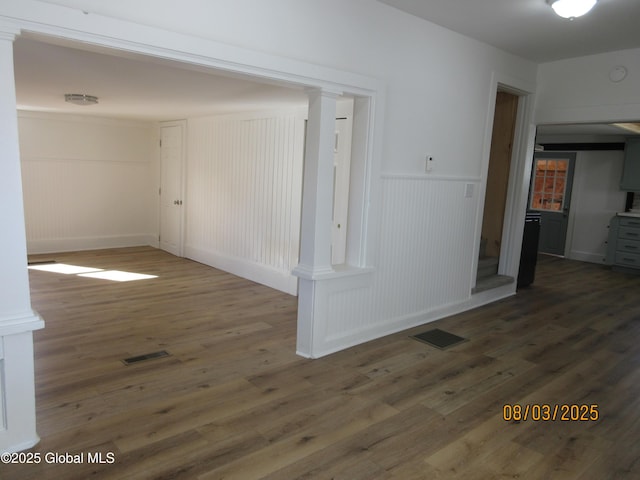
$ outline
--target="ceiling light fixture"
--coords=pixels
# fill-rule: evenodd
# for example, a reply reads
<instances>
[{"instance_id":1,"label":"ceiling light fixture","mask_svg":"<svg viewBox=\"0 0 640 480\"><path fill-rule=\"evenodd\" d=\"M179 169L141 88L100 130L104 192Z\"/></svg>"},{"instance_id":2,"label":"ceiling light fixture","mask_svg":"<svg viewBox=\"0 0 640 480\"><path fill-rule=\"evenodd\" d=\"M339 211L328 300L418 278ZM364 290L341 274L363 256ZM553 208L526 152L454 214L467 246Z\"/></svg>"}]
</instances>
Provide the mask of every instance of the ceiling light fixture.
<instances>
[{"instance_id":1,"label":"ceiling light fixture","mask_svg":"<svg viewBox=\"0 0 640 480\"><path fill-rule=\"evenodd\" d=\"M597 2L597 0L547 0L547 2L560 17L571 19L582 16L589 12Z\"/></svg>"},{"instance_id":2,"label":"ceiling light fixture","mask_svg":"<svg viewBox=\"0 0 640 480\"><path fill-rule=\"evenodd\" d=\"M82 94L65 94L65 102L72 103L78 105L94 105L98 103L98 97L90 95Z\"/></svg>"}]
</instances>

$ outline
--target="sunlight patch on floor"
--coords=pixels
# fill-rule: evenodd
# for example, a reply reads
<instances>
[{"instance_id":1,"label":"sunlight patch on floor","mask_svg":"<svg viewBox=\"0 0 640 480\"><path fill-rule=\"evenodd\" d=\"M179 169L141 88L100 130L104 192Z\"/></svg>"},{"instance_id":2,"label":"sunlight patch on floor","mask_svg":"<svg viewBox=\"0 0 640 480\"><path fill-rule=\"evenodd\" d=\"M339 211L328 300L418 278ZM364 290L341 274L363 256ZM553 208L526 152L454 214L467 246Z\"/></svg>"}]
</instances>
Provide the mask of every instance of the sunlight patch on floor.
<instances>
[{"instance_id":1,"label":"sunlight patch on floor","mask_svg":"<svg viewBox=\"0 0 640 480\"><path fill-rule=\"evenodd\" d=\"M47 263L49 264L35 265L31 265L27 267L30 269L44 271L63 274L68 275L74 275L99 271L103 269L99 269L91 267L86 267L67 264L61 263Z\"/></svg>"},{"instance_id":2,"label":"sunlight patch on floor","mask_svg":"<svg viewBox=\"0 0 640 480\"><path fill-rule=\"evenodd\" d=\"M153 278L157 278L157 276L153 275L142 274L122 271L114 270L110 270L108 271L100 271L78 274L82 277L86 277L102 279L121 282L140 280Z\"/></svg>"},{"instance_id":3,"label":"sunlight patch on floor","mask_svg":"<svg viewBox=\"0 0 640 480\"><path fill-rule=\"evenodd\" d=\"M80 266L54 262L50 263L37 265L29 265L28 268L30 269L55 273L108 280L113 281L122 282L157 278L157 276L145 274L113 270L105 270L97 268Z\"/></svg>"}]
</instances>

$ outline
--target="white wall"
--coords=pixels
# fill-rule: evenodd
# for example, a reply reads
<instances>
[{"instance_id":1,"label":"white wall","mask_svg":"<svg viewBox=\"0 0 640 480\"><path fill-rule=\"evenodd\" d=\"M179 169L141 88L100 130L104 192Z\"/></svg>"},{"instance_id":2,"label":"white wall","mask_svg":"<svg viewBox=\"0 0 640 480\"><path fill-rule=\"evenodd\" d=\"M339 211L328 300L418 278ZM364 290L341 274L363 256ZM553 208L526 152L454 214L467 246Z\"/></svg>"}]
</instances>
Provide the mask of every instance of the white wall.
<instances>
[{"instance_id":1,"label":"white wall","mask_svg":"<svg viewBox=\"0 0 640 480\"><path fill-rule=\"evenodd\" d=\"M185 256L286 292L292 294L297 293L297 278L290 273L298 263L304 135L304 110L297 110L189 119L187 133L186 224Z\"/></svg>"},{"instance_id":2,"label":"white wall","mask_svg":"<svg viewBox=\"0 0 640 480\"><path fill-rule=\"evenodd\" d=\"M566 251L568 258L596 263L603 263L606 252L606 243L608 236L608 227L610 220L617 212L624 211L626 196L626 192L620 191L619 184L621 179L624 151L578 151L576 157L576 162L574 176Z\"/></svg>"},{"instance_id":3,"label":"white wall","mask_svg":"<svg viewBox=\"0 0 640 480\"><path fill-rule=\"evenodd\" d=\"M34 253L157 244L157 127L153 124L102 118L21 112L19 116L19 131L28 251Z\"/></svg>"},{"instance_id":4,"label":"white wall","mask_svg":"<svg viewBox=\"0 0 640 480\"><path fill-rule=\"evenodd\" d=\"M640 49L631 49L547 63L540 65L538 75L538 86L536 120L537 124L602 122L623 120L634 121L640 120L640 63ZM612 82L609 78L610 71L618 66L625 66L628 71L627 77L621 82Z\"/></svg>"}]
</instances>

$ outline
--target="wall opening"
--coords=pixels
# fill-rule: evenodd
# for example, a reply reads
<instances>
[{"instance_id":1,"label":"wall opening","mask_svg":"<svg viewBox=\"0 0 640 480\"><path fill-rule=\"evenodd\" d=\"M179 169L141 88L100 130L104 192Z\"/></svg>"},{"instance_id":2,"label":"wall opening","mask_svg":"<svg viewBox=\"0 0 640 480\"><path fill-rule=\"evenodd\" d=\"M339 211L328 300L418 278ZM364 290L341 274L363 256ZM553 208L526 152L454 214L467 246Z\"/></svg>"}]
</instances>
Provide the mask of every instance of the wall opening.
<instances>
[{"instance_id":1,"label":"wall opening","mask_svg":"<svg viewBox=\"0 0 640 480\"><path fill-rule=\"evenodd\" d=\"M482 291L513 282L513 277L499 275L509 183L512 174L511 167L519 101L519 96L499 89L496 95L489 162L486 185L477 274L474 292Z\"/></svg>"},{"instance_id":2,"label":"wall opening","mask_svg":"<svg viewBox=\"0 0 640 480\"><path fill-rule=\"evenodd\" d=\"M238 62L213 59L209 62L205 57L199 58L197 66L190 63L193 59L188 53L182 54L171 49L166 58L156 60L161 63L177 63L211 75L217 73L219 64L225 65L225 74L242 77L250 73L249 78L301 91L306 88L314 90L323 89L324 85L330 85L329 91L339 90L343 96L353 97L353 113L351 155L349 170L350 181L346 191L349 227L345 237L344 265L350 270L349 276L358 275L358 270L367 266L367 232L369 228L369 213L372 172L372 163L373 137L370 133L373 128L372 120L374 107L373 96L378 86L374 80L362 77L361 82L365 87L358 86L358 81L352 74L344 75L331 71L324 72L325 80L293 73L279 72ZM110 55L138 59L150 58L152 62L156 61L155 53L147 58L146 48L138 49L137 44L131 45L128 51L121 50L122 45L128 45L125 40L112 41L95 33L77 32L76 38L67 37L61 29L59 37L51 42L60 45L69 45L80 50L96 51ZM298 300L298 310L304 311L298 318L298 328L312 329L315 321L315 305ZM57 31L55 27L47 29L47 34L25 30L26 37L35 38L46 43L51 31ZM353 82L353 87L349 87L326 80L334 76ZM310 355L310 349L298 348L298 352L303 355ZM301 64L302 71L308 70L316 73L318 68L309 69ZM154 52L163 52L162 48L154 47ZM364 268L366 274L370 273L370 269ZM166 116L155 121L166 120ZM301 240L301 250L305 240ZM317 280L310 279L311 284Z\"/></svg>"}]
</instances>

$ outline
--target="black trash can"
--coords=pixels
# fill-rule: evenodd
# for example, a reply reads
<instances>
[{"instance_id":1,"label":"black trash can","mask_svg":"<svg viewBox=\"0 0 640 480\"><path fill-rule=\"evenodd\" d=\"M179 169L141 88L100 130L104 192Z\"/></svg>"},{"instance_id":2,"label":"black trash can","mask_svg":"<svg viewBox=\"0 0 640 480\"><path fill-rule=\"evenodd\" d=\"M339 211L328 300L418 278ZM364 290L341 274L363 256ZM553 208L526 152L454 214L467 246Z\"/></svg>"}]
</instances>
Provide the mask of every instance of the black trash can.
<instances>
[{"instance_id":1,"label":"black trash can","mask_svg":"<svg viewBox=\"0 0 640 480\"><path fill-rule=\"evenodd\" d=\"M525 287L530 285L534 282L538 250L538 246L540 227L540 213L532 212L528 212L525 218L525 222L519 271L517 282L517 287Z\"/></svg>"}]
</instances>

